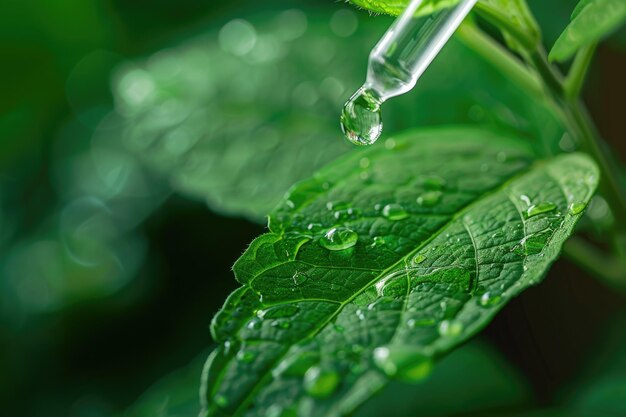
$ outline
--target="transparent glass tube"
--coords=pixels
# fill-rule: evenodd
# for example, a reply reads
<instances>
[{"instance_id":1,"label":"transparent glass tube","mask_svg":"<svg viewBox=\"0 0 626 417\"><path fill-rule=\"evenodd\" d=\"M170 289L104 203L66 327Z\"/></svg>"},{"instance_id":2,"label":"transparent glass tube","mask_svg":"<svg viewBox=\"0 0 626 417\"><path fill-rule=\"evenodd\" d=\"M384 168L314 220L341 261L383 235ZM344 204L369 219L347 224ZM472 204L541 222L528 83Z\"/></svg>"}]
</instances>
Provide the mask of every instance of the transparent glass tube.
<instances>
[{"instance_id":1,"label":"transparent glass tube","mask_svg":"<svg viewBox=\"0 0 626 417\"><path fill-rule=\"evenodd\" d=\"M408 92L415 86L418 80L470 12L478 0L463 0L456 5L426 17L417 16L416 13L423 0L413 0L387 31L370 53L366 82L351 98L345 105L341 118L342 128L348 140L355 144L366 145L374 143L382 132L382 119L380 111L381 104L388 99Z\"/></svg>"}]
</instances>

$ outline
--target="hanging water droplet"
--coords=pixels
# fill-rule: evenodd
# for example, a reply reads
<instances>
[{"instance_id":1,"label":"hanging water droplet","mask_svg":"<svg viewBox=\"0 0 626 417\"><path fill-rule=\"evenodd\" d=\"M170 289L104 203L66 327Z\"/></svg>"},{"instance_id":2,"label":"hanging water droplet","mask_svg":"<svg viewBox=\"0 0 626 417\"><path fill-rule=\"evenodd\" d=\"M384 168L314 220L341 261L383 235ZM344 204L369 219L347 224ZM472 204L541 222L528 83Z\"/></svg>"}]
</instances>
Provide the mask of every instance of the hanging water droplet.
<instances>
[{"instance_id":1,"label":"hanging water droplet","mask_svg":"<svg viewBox=\"0 0 626 417\"><path fill-rule=\"evenodd\" d=\"M583 212L586 208L587 204L583 202L576 202L578 203L574 203L570 204L569 209L569 213L572 215L577 215Z\"/></svg>"},{"instance_id":2,"label":"hanging water droplet","mask_svg":"<svg viewBox=\"0 0 626 417\"><path fill-rule=\"evenodd\" d=\"M319 241L321 246L332 251L338 251L347 249L355 246L358 240L358 234L350 229L343 227L337 227L329 230Z\"/></svg>"},{"instance_id":3,"label":"hanging water droplet","mask_svg":"<svg viewBox=\"0 0 626 417\"><path fill-rule=\"evenodd\" d=\"M327 369L323 369L318 366L313 366L306 371L303 383L305 391L314 398L325 398L334 393L340 381L340 377L336 371Z\"/></svg>"},{"instance_id":4,"label":"hanging water droplet","mask_svg":"<svg viewBox=\"0 0 626 417\"><path fill-rule=\"evenodd\" d=\"M452 320L445 320L440 323L439 328L439 332L442 336L449 337L455 337L461 334L463 330L463 326L460 322Z\"/></svg>"},{"instance_id":5,"label":"hanging water droplet","mask_svg":"<svg viewBox=\"0 0 626 417\"><path fill-rule=\"evenodd\" d=\"M547 213L555 210L557 207L556 205L550 202L543 202L530 206L526 211L526 218L530 218L540 214Z\"/></svg>"},{"instance_id":6,"label":"hanging water droplet","mask_svg":"<svg viewBox=\"0 0 626 417\"><path fill-rule=\"evenodd\" d=\"M413 382L420 381L430 374L432 367L432 363L429 358L411 347L378 347L373 352L373 359L376 366L389 377L409 382Z\"/></svg>"},{"instance_id":7,"label":"hanging water droplet","mask_svg":"<svg viewBox=\"0 0 626 417\"><path fill-rule=\"evenodd\" d=\"M377 94L371 89L364 86L359 89L348 101L344 107L340 118L342 130L346 138L352 143L356 145L370 145L376 142L382 132L381 101Z\"/></svg>"},{"instance_id":8,"label":"hanging water droplet","mask_svg":"<svg viewBox=\"0 0 626 417\"><path fill-rule=\"evenodd\" d=\"M403 207L397 204L389 204L384 207L382 212L383 216L387 218L392 221L397 221L402 220L410 216L405 210L404 211Z\"/></svg>"},{"instance_id":9,"label":"hanging water droplet","mask_svg":"<svg viewBox=\"0 0 626 417\"><path fill-rule=\"evenodd\" d=\"M439 203L442 196L442 191L429 191L424 193L417 198L417 203L422 206L426 207L430 207L434 206Z\"/></svg>"},{"instance_id":10,"label":"hanging water droplet","mask_svg":"<svg viewBox=\"0 0 626 417\"><path fill-rule=\"evenodd\" d=\"M498 304L501 300L503 298L499 295L491 292L486 292L480 297L479 301L479 305L485 307L493 306Z\"/></svg>"},{"instance_id":11,"label":"hanging water droplet","mask_svg":"<svg viewBox=\"0 0 626 417\"><path fill-rule=\"evenodd\" d=\"M298 286L302 284L308 280L308 276L303 272L295 272L292 277L292 280L296 286Z\"/></svg>"}]
</instances>

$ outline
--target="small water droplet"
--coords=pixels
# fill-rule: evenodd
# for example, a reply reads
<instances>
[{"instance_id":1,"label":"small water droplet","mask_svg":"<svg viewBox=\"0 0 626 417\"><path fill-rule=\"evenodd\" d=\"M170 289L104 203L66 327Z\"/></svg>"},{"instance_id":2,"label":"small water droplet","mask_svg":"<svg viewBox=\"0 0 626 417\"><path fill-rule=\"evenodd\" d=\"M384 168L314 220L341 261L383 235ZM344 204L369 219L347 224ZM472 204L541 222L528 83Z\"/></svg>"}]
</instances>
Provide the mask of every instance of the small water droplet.
<instances>
[{"instance_id":1,"label":"small water droplet","mask_svg":"<svg viewBox=\"0 0 626 417\"><path fill-rule=\"evenodd\" d=\"M377 94L372 90L363 86L348 100L343 109L341 116L341 124L342 130L346 138L352 143L356 145L370 145L376 142L382 133L382 119L380 107L381 101Z\"/></svg>"},{"instance_id":2,"label":"small water droplet","mask_svg":"<svg viewBox=\"0 0 626 417\"><path fill-rule=\"evenodd\" d=\"M355 313L359 319L360 320L365 320L365 318L366 318L364 313L361 309L357 309Z\"/></svg>"},{"instance_id":3,"label":"small water droplet","mask_svg":"<svg viewBox=\"0 0 626 417\"><path fill-rule=\"evenodd\" d=\"M337 220L347 220L357 218L361 212L357 209L349 208L341 210L338 210L333 213L334 218Z\"/></svg>"},{"instance_id":4,"label":"small water droplet","mask_svg":"<svg viewBox=\"0 0 626 417\"><path fill-rule=\"evenodd\" d=\"M417 200L418 204L425 207L430 207L434 206L440 202L442 195L442 191L428 191L419 196Z\"/></svg>"},{"instance_id":5,"label":"small water droplet","mask_svg":"<svg viewBox=\"0 0 626 417\"><path fill-rule=\"evenodd\" d=\"M333 370L323 369L318 366L313 366L306 371L303 383L305 391L314 398L325 398L334 393L340 382L340 378L337 372Z\"/></svg>"},{"instance_id":6,"label":"small water droplet","mask_svg":"<svg viewBox=\"0 0 626 417\"><path fill-rule=\"evenodd\" d=\"M291 323L287 320L284 319L280 320L276 320L271 323L272 327L280 328L281 329L287 329L291 327Z\"/></svg>"},{"instance_id":7,"label":"small water droplet","mask_svg":"<svg viewBox=\"0 0 626 417\"><path fill-rule=\"evenodd\" d=\"M432 367L432 363L430 359L421 353L410 347L378 347L373 352L373 359L376 366L389 377L401 380L407 382L413 382L420 381L430 374Z\"/></svg>"},{"instance_id":8,"label":"small water droplet","mask_svg":"<svg viewBox=\"0 0 626 417\"><path fill-rule=\"evenodd\" d=\"M374 238L371 247L378 247L386 245L387 242L386 241L387 239L385 237L377 236L375 237Z\"/></svg>"},{"instance_id":9,"label":"small water droplet","mask_svg":"<svg viewBox=\"0 0 626 417\"><path fill-rule=\"evenodd\" d=\"M247 325L247 328L250 330L259 330L257 329L261 328L261 322L260 320L255 318L255 319L250 320Z\"/></svg>"},{"instance_id":10,"label":"small water droplet","mask_svg":"<svg viewBox=\"0 0 626 417\"><path fill-rule=\"evenodd\" d=\"M444 178L434 175L428 175L423 178L423 185L427 190L438 191L444 189L446 185L446 181Z\"/></svg>"},{"instance_id":11,"label":"small water droplet","mask_svg":"<svg viewBox=\"0 0 626 417\"><path fill-rule=\"evenodd\" d=\"M533 255L541 253L544 248L552 235L553 230L549 228L542 231L529 235L525 237L514 247L513 247L512 251L519 255Z\"/></svg>"},{"instance_id":12,"label":"small water droplet","mask_svg":"<svg viewBox=\"0 0 626 417\"><path fill-rule=\"evenodd\" d=\"M387 218L392 221L397 221L402 220L410 216L405 210L404 211L403 207L397 204L389 204L384 207L382 212L383 216Z\"/></svg>"},{"instance_id":13,"label":"small water droplet","mask_svg":"<svg viewBox=\"0 0 626 417\"><path fill-rule=\"evenodd\" d=\"M312 231L317 231L323 227L323 225L319 223L309 223L307 226L307 230Z\"/></svg>"},{"instance_id":14,"label":"small water droplet","mask_svg":"<svg viewBox=\"0 0 626 417\"><path fill-rule=\"evenodd\" d=\"M574 203L570 204L569 209L569 213L572 215L577 215L583 212L586 208L587 204L583 202L576 202L578 203Z\"/></svg>"},{"instance_id":15,"label":"small water droplet","mask_svg":"<svg viewBox=\"0 0 626 417\"><path fill-rule=\"evenodd\" d=\"M308 276L303 272L297 272L293 274L292 279L292 280L296 286L302 285L302 284L308 280Z\"/></svg>"},{"instance_id":16,"label":"small water droplet","mask_svg":"<svg viewBox=\"0 0 626 417\"><path fill-rule=\"evenodd\" d=\"M433 326L436 322L436 320L432 318L412 318L407 321L407 325L411 328L420 327L426 327Z\"/></svg>"},{"instance_id":17,"label":"small water droplet","mask_svg":"<svg viewBox=\"0 0 626 417\"><path fill-rule=\"evenodd\" d=\"M502 298L500 295L492 293L493 292L486 292L480 297L479 304L480 306L487 307L496 305L500 302Z\"/></svg>"},{"instance_id":18,"label":"small water droplet","mask_svg":"<svg viewBox=\"0 0 626 417\"><path fill-rule=\"evenodd\" d=\"M369 158L365 157L362 157L359 162L359 166L364 169L368 168L369 167L371 163Z\"/></svg>"},{"instance_id":19,"label":"small water droplet","mask_svg":"<svg viewBox=\"0 0 626 417\"><path fill-rule=\"evenodd\" d=\"M329 230L319 241L321 246L332 251L338 251L348 249L356 245L358 238L357 233L345 227L337 227Z\"/></svg>"},{"instance_id":20,"label":"small water droplet","mask_svg":"<svg viewBox=\"0 0 626 417\"><path fill-rule=\"evenodd\" d=\"M418 254L418 255L414 257L413 261L415 264L419 264L423 262L427 258L424 255L420 254Z\"/></svg>"},{"instance_id":21,"label":"small water droplet","mask_svg":"<svg viewBox=\"0 0 626 417\"><path fill-rule=\"evenodd\" d=\"M533 217L537 215L547 213L555 210L557 207L556 205L550 202L543 202L530 206L526 211L526 217L529 218Z\"/></svg>"},{"instance_id":22,"label":"small water droplet","mask_svg":"<svg viewBox=\"0 0 626 417\"><path fill-rule=\"evenodd\" d=\"M250 363L256 358L256 354L257 353L249 351L241 350L237 353L236 358L241 362L246 363Z\"/></svg>"},{"instance_id":23,"label":"small water droplet","mask_svg":"<svg viewBox=\"0 0 626 417\"><path fill-rule=\"evenodd\" d=\"M507 160L507 154L504 152L502 151L497 153L496 158L497 162L502 163L506 162Z\"/></svg>"},{"instance_id":24,"label":"small water droplet","mask_svg":"<svg viewBox=\"0 0 626 417\"><path fill-rule=\"evenodd\" d=\"M452 320L445 320L440 323L439 328L439 332L442 336L449 337L455 337L461 334L463 330L463 326L460 322Z\"/></svg>"},{"instance_id":25,"label":"small water droplet","mask_svg":"<svg viewBox=\"0 0 626 417\"><path fill-rule=\"evenodd\" d=\"M214 401L217 406L221 408L225 408L228 407L229 403L228 399L224 396L220 394L219 394L214 397Z\"/></svg>"}]
</instances>

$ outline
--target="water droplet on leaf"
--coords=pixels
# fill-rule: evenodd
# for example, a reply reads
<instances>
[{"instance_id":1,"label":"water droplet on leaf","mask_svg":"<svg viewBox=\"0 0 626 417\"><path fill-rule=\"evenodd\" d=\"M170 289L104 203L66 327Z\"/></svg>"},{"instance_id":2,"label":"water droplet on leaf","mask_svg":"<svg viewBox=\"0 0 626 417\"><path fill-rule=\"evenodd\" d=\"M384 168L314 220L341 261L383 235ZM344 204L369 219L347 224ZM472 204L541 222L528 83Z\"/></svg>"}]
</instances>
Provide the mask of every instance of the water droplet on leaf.
<instances>
[{"instance_id":1,"label":"water droplet on leaf","mask_svg":"<svg viewBox=\"0 0 626 417\"><path fill-rule=\"evenodd\" d=\"M498 304L501 300L503 298L499 295L489 292L485 292L481 297L479 301L479 305L485 307L493 306Z\"/></svg>"},{"instance_id":2,"label":"water droplet on leaf","mask_svg":"<svg viewBox=\"0 0 626 417\"><path fill-rule=\"evenodd\" d=\"M237 353L236 358L241 362L246 363L250 363L255 359L256 355L256 353L249 351L241 350Z\"/></svg>"},{"instance_id":3,"label":"water droplet on leaf","mask_svg":"<svg viewBox=\"0 0 626 417\"><path fill-rule=\"evenodd\" d=\"M292 280L296 286L298 286L302 284L308 280L308 276L303 272L297 272L292 276Z\"/></svg>"},{"instance_id":4,"label":"water droplet on leaf","mask_svg":"<svg viewBox=\"0 0 626 417\"><path fill-rule=\"evenodd\" d=\"M348 249L356 245L358 238L357 233L345 227L337 227L329 230L319 241L321 246L332 251L338 251Z\"/></svg>"},{"instance_id":5,"label":"water droplet on leaf","mask_svg":"<svg viewBox=\"0 0 626 417\"><path fill-rule=\"evenodd\" d=\"M444 178L434 175L430 175L423 178L423 186L428 190L439 191L445 188L446 184L446 180Z\"/></svg>"},{"instance_id":6,"label":"water droplet on leaf","mask_svg":"<svg viewBox=\"0 0 626 417\"><path fill-rule=\"evenodd\" d=\"M402 220L410 216L403 208L403 207L397 204L389 204L384 207L382 212L384 217L385 217L392 221L397 221Z\"/></svg>"},{"instance_id":7,"label":"water droplet on leaf","mask_svg":"<svg viewBox=\"0 0 626 417\"><path fill-rule=\"evenodd\" d=\"M442 336L449 337L455 337L461 334L463 330L463 326L460 322L452 320L445 320L440 323L439 328L439 332Z\"/></svg>"},{"instance_id":8,"label":"water droplet on leaf","mask_svg":"<svg viewBox=\"0 0 626 417\"><path fill-rule=\"evenodd\" d=\"M430 374L432 367L432 363L430 359L421 353L410 347L379 347L374 350L373 355L374 364L389 377L407 382L413 382L420 381Z\"/></svg>"},{"instance_id":9,"label":"water droplet on leaf","mask_svg":"<svg viewBox=\"0 0 626 417\"><path fill-rule=\"evenodd\" d=\"M537 215L554 211L557 207L556 205L550 202L543 202L530 206L526 211L526 217L529 218L533 217Z\"/></svg>"},{"instance_id":10,"label":"water droplet on leaf","mask_svg":"<svg viewBox=\"0 0 626 417\"><path fill-rule=\"evenodd\" d=\"M586 203L582 202L577 202L579 203L574 203L570 204L569 209L569 213L572 215L577 215L583 212L587 206Z\"/></svg>"},{"instance_id":11,"label":"water droplet on leaf","mask_svg":"<svg viewBox=\"0 0 626 417\"><path fill-rule=\"evenodd\" d=\"M333 370L323 369L318 366L313 366L306 371L303 383L305 391L314 398L325 398L333 394L340 382L340 378L337 372Z\"/></svg>"},{"instance_id":12,"label":"water droplet on leaf","mask_svg":"<svg viewBox=\"0 0 626 417\"><path fill-rule=\"evenodd\" d=\"M419 196L417 200L418 204L425 207L430 207L434 206L440 202L442 195L442 191L428 191Z\"/></svg>"},{"instance_id":13,"label":"water droplet on leaf","mask_svg":"<svg viewBox=\"0 0 626 417\"><path fill-rule=\"evenodd\" d=\"M229 403L228 399L224 396L220 394L219 394L214 397L214 401L217 406L221 408L225 408L228 407Z\"/></svg>"}]
</instances>

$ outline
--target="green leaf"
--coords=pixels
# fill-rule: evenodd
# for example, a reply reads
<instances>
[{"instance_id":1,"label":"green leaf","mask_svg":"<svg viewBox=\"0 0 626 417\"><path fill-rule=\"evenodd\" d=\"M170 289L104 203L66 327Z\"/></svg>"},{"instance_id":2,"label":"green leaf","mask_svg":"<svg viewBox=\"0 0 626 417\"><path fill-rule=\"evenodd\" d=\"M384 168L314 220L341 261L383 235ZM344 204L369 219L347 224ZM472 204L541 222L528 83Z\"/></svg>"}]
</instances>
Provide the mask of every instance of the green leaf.
<instances>
[{"instance_id":1,"label":"green leaf","mask_svg":"<svg viewBox=\"0 0 626 417\"><path fill-rule=\"evenodd\" d=\"M259 222L276 205L293 183L306 177L351 148L342 139L338 121L342 105L365 79L368 52L389 24L385 19L361 18L357 33L346 38L329 31L329 16L291 10L272 18L260 17L250 18L257 35L255 47L246 55L236 56L220 47L218 33L214 32L176 47L160 51L144 61L127 65L120 69L114 81L118 109L125 119L124 142L129 149L181 193L207 201L212 209L226 214L242 215ZM448 123L480 123L521 132L541 152L545 143L556 145L563 135L563 129L550 109L462 44L453 39L444 49L411 93L388 102L383 109L386 136L409 127ZM291 20L306 19L306 30L296 39L282 39L285 15ZM260 59L270 46L275 47L275 55ZM317 98L312 105L309 98Z\"/></svg>"},{"instance_id":2,"label":"green leaf","mask_svg":"<svg viewBox=\"0 0 626 417\"><path fill-rule=\"evenodd\" d=\"M511 298L540 281L581 215L577 207L588 203L596 188L599 174L595 164L584 154L568 154L546 162L533 162L532 154L521 140L492 130L463 127L411 132L337 161L295 187L281 206L270 215L270 233L256 239L233 267L241 288L232 294L214 320L211 334L223 345L210 356L205 387L206 415L266 415L331 416L348 414L392 379L413 381L426 377L432 361L459 345L484 327Z\"/></svg>"},{"instance_id":3,"label":"green leaf","mask_svg":"<svg viewBox=\"0 0 626 417\"><path fill-rule=\"evenodd\" d=\"M598 42L616 30L626 22L626 2L622 0L581 0L575 9L571 17L571 21L558 39L550 52L549 56L551 60L562 62L567 60L574 56L577 51L583 47Z\"/></svg>"}]
</instances>

